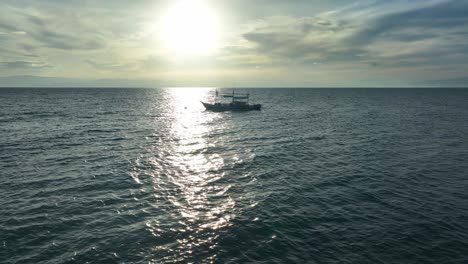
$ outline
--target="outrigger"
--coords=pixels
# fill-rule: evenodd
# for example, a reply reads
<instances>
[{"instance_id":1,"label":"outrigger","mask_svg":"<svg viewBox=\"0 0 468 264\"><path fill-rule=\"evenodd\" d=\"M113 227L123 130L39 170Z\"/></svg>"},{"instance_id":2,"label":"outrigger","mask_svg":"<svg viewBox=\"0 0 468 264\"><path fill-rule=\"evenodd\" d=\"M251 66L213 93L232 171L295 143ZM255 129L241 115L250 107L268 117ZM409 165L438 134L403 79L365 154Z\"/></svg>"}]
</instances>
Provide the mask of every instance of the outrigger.
<instances>
[{"instance_id":1,"label":"outrigger","mask_svg":"<svg viewBox=\"0 0 468 264\"><path fill-rule=\"evenodd\" d=\"M249 93L235 93L233 88L232 94L223 94L219 95L217 89L216 92L215 103L209 103L201 102L207 110L216 112L233 111L244 111L261 110L261 104L252 104L254 105L249 104ZM228 103L217 102L218 97L227 98L232 98L232 102Z\"/></svg>"}]
</instances>

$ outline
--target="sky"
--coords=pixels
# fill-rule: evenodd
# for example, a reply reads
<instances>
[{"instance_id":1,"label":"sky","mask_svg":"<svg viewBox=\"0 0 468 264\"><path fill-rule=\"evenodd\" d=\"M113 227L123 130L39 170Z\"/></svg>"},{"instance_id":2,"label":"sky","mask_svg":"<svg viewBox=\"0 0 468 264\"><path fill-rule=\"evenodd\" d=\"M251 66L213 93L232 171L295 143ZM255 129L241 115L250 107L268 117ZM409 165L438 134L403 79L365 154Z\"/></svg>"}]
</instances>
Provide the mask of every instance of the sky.
<instances>
[{"instance_id":1,"label":"sky","mask_svg":"<svg viewBox=\"0 0 468 264\"><path fill-rule=\"evenodd\" d=\"M1 0L0 5L0 86L29 86L164 87L168 86L227 87L418 87L422 86L449 87L468 87L468 0L365 0L359 1L329 0L325 1L307 0L137 0L92 1L88 0Z\"/></svg>"}]
</instances>

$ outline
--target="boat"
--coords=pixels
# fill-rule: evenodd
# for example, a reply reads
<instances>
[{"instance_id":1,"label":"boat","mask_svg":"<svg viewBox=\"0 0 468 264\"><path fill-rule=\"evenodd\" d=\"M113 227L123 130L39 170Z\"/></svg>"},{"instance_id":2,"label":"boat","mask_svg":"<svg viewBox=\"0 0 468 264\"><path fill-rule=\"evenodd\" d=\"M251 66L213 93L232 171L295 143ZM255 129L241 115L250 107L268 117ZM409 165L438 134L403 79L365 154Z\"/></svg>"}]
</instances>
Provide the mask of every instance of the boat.
<instances>
[{"instance_id":1,"label":"boat","mask_svg":"<svg viewBox=\"0 0 468 264\"><path fill-rule=\"evenodd\" d=\"M215 112L234 111L246 111L261 110L262 104L249 104L249 93L239 94L241 93L235 93L233 89L232 94L221 94L220 96L217 89L216 91L215 103L208 103L201 101L201 102L207 110ZM227 103L217 101L219 97L224 98L231 98L231 102Z\"/></svg>"}]
</instances>

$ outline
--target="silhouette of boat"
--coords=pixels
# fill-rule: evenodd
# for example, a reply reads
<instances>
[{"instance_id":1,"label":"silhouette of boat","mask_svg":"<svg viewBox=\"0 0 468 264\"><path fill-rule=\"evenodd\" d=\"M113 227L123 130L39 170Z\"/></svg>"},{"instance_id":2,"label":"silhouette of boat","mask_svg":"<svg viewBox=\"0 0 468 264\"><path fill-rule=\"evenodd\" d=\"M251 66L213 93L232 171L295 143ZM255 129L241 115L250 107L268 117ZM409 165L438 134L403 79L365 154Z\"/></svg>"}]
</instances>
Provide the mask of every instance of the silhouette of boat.
<instances>
[{"instance_id":1,"label":"silhouette of boat","mask_svg":"<svg viewBox=\"0 0 468 264\"><path fill-rule=\"evenodd\" d=\"M219 95L217 89L216 92L215 102L211 103L201 102L207 110L215 112L234 111L244 111L261 110L261 104L249 104L249 93L244 94L236 93L233 90L232 94L223 94ZM231 102L227 103L219 102L218 99L219 97L226 98L232 98Z\"/></svg>"}]
</instances>

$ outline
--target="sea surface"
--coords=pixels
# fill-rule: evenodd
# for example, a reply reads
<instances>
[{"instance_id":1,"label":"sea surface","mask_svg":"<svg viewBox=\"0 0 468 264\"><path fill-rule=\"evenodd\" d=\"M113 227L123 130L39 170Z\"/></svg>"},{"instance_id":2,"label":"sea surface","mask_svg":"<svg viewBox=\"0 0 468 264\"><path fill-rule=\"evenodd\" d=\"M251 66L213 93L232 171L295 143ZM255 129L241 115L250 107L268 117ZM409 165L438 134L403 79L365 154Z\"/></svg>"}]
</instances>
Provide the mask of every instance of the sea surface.
<instances>
[{"instance_id":1,"label":"sea surface","mask_svg":"<svg viewBox=\"0 0 468 264\"><path fill-rule=\"evenodd\" d=\"M263 110L243 113L221 113L205 112L199 100L213 100L214 89L0 89L0 263L421 263L468 263L468 89L248 89L252 103L263 103Z\"/></svg>"}]
</instances>

